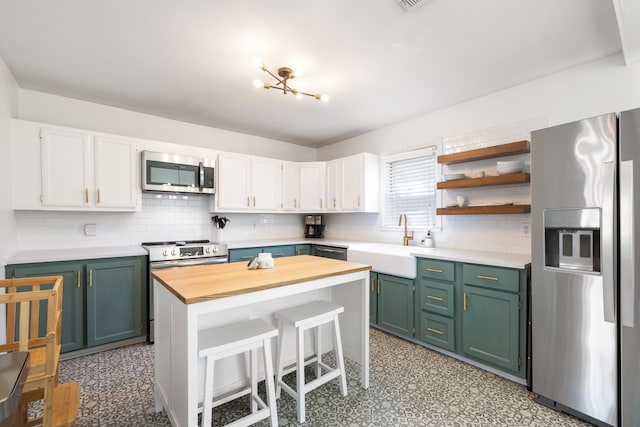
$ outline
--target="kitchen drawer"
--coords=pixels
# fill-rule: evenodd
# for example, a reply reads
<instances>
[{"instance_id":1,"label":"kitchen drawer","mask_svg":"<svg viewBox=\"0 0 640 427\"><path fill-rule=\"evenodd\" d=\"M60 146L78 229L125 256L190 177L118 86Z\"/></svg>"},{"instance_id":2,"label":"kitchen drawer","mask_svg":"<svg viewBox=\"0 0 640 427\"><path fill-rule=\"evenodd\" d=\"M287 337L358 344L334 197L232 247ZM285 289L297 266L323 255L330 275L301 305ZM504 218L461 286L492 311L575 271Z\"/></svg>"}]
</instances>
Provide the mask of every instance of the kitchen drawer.
<instances>
[{"instance_id":1,"label":"kitchen drawer","mask_svg":"<svg viewBox=\"0 0 640 427\"><path fill-rule=\"evenodd\" d=\"M420 305L421 309L453 318L454 314L455 288L453 284L437 282L435 281L422 281L420 285Z\"/></svg>"},{"instance_id":2,"label":"kitchen drawer","mask_svg":"<svg viewBox=\"0 0 640 427\"><path fill-rule=\"evenodd\" d=\"M455 281L455 262L444 261L420 258L418 263L419 277L437 279L447 281Z\"/></svg>"},{"instance_id":3,"label":"kitchen drawer","mask_svg":"<svg viewBox=\"0 0 640 427\"><path fill-rule=\"evenodd\" d=\"M272 258L277 258L293 256L295 255L295 245L282 245L280 246L272 246L263 248L263 252L267 252L272 253Z\"/></svg>"},{"instance_id":4,"label":"kitchen drawer","mask_svg":"<svg viewBox=\"0 0 640 427\"><path fill-rule=\"evenodd\" d=\"M230 249L229 252L229 262L247 262L254 258L258 257L260 252L261 254L262 248L258 247L256 248L252 248Z\"/></svg>"},{"instance_id":5,"label":"kitchen drawer","mask_svg":"<svg viewBox=\"0 0 640 427\"><path fill-rule=\"evenodd\" d=\"M487 288L512 292L519 292L519 271L514 269L510 269L498 267L470 264L463 264L463 280L465 284L475 285Z\"/></svg>"},{"instance_id":6,"label":"kitchen drawer","mask_svg":"<svg viewBox=\"0 0 640 427\"><path fill-rule=\"evenodd\" d=\"M421 322L420 339L428 343L445 349L454 352L455 348L454 319L433 314L426 312L421 312Z\"/></svg>"}]
</instances>

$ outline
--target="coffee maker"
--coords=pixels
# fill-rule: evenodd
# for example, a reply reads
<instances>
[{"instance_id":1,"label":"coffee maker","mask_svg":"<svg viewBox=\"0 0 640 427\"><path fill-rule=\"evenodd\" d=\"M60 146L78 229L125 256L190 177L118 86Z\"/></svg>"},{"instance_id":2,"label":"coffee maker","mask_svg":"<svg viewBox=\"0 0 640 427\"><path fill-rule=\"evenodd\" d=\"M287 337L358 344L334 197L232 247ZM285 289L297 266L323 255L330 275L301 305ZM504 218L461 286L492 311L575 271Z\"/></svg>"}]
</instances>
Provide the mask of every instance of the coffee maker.
<instances>
[{"instance_id":1,"label":"coffee maker","mask_svg":"<svg viewBox=\"0 0 640 427\"><path fill-rule=\"evenodd\" d=\"M304 234L305 238L323 238L323 232L324 226L322 220L322 215L306 215L305 218L305 229Z\"/></svg>"}]
</instances>

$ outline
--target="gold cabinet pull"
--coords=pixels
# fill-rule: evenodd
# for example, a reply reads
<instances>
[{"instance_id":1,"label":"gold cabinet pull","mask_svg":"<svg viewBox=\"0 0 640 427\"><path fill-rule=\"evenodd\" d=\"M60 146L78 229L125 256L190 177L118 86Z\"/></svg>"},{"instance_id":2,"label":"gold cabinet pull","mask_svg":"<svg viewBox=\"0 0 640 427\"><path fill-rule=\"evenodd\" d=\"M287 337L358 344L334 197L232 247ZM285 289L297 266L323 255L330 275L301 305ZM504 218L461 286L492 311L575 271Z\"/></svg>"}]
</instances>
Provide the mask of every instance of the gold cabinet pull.
<instances>
[{"instance_id":1,"label":"gold cabinet pull","mask_svg":"<svg viewBox=\"0 0 640 427\"><path fill-rule=\"evenodd\" d=\"M99 187L97 190L97 204L100 204L101 202L101 193Z\"/></svg>"},{"instance_id":2,"label":"gold cabinet pull","mask_svg":"<svg viewBox=\"0 0 640 427\"><path fill-rule=\"evenodd\" d=\"M361 198L359 195L357 201L357 206L360 207L361 207Z\"/></svg>"},{"instance_id":3,"label":"gold cabinet pull","mask_svg":"<svg viewBox=\"0 0 640 427\"><path fill-rule=\"evenodd\" d=\"M92 287L93 279L93 271L91 268L89 271L89 286Z\"/></svg>"},{"instance_id":4,"label":"gold cabinet pull","mask_svg":"<svg viewBox=\"0 0 640 427\"><path fill-rule=\"evenodd\" d=\"M426 298L429 299L435 300L438 301L442 301L445 299L440 297L429 295L427 295Z\"/></svg>"},{"instance_id":5,"label":"gold cabinet pull","mask_svg":"<svg viewBox=\"0 0 640 427\"><path fill-rule=\"evenodd\" d=\"M324 207L323 206L323 200L321 197L320 202L320 208Z\"/></svg>"},{"instance_id":6,"label":"gold cabinet pull","mask_svg":"<svg viewBox=\"0 0 640 427\"><path fill-rule=\"evenodd\" d=\"M274 252L273 257L282 257L285 255L282 253L275 253Z\"/></svg>"},{"instance_id":7,"label":"gold cabinet pull","mask_svg":"<svg viewBox=\"0 0 640 427\"><path fill-rule=\"evenodd\" d=\"M86 186L85 188L85 203L88 203L89 201L89 190Z\"/></svg>"},{"instance_id":8,"label":"gold cabinet pull","mask_svg":"<svg viewBox=\"0 0 640 427\"><path fill-rule=\"evenodd\" d=\"M442 335L445 333L443 331L428 327L427 329L429 332L436 333Z\"/></svg>"},{"instance_id":9,"label":"gold cabinet pull","mask_svg":"<svg viewBox=\"0 0 640 427\"><path fill-rule=\"evenodd\" d=\"M379 295L380 291L380 279L378 279L377 282L377 292Z\"/></svg>"},{"instance_id":10,"label":"gold cabinet pull","mask_svg":"<svg viewBox=\"0 0 640 427\"><path fill-rule=\"evenodd\" d=\"M463 310L466 311L467 309L467 294L466 292L462 295L464 296L463 301Z\"/></svg>"},{"instance_id":11,"label":"gold cabinet pull","mask_svg":"<svg viewBox=\"0 0 640 427\"><path fill-rule=\"evenodd\" d=\"M333 207L336 208L336 199L334 196L333 201Z\"/></svg>"},{"instance_id":12,"label":"gold cabinet pull","mask_svg":"<svg viewBox=\"0 0 640 427\"><path fill-rule=\"evenodd\" d=\"M371 280L370 279L371 285L371 292L375 292L375 279Z\"/></svg>"},{"instance_id":13,"label":"gold cabinet pull","mask_svg":"<svg viewBox=\"0 0 640 427\"><path fill-rule=\"evenodd\" d=\"M243 256L240 258L244 260L248 259L252 259L255 257L251 256Z\"/></svg>"},{"instance_id":14,"label":"gold cabinet pull","mask_svg":"<svg viewBox=\"0 0 640 427\"><path fill-rule=\"evenodd\" d=\"M250 196L247 196L247 207L250 207Z\"/></svg>"},{"instance_id":15,"label":"gold cabinet pull","mask_svg":"<svg viewBox=\"0 0 640 427\"><path fill-rule=\"evenodd\" d=\"M297 208L297 200L298 199L294 198L294 208Z\"/></svg>"},{"instance_id":16,"label":"gold cabinet pull","mask_svg":"<svg viewBox=\"0 0 640 427\"><path fill-rule=\"evenodd\" d=\"M500 280L496 277L480 275L477 275L477 278L487 280L496 281Z\"/></svg>"},{"instance_id":17,"label":"gold cabinet pull","mask_svg":"<svg viewBox=\"0 0 640 427\"><path fill-rule=\"evenodd\" d=\"M77 272L77 288L80 288L81 286L81 272L79 269Z\"/></svg>"},{"instance_id":18,"label":"gold cabinet pull","mask_svg":"<svg viewBox=\"0 0 640 427\"><path fill-rule=\"evenodd\" d=\"M443 270L441 269L430 268L426 268L426 271L434 273L443 273Z\"/></svg>"},{"instance_id":19,"label":"gold cabinet pull","mask_svg":"<svg viewBox=\"0 0 640 427\"><path fill-rule=\"evenodd\" d=\"M253 207L257 206L256 205L256 198L254 195L253 200Z\"/></svg>"}]
</instances>

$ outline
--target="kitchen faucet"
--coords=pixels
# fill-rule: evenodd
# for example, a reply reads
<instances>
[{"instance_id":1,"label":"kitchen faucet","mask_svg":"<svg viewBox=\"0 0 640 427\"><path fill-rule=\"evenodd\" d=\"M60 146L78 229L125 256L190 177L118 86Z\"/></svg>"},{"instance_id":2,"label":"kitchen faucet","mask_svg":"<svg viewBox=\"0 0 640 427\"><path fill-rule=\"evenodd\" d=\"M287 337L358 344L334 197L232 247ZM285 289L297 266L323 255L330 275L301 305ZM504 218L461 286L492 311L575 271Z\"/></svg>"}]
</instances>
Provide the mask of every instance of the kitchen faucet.
<instances>
[{"instance_id":1,"label":"kitchen faucet","mask_svg":"<svg viewBox=\"0 0 640 427\"><path fill-rule=\"evenodd\" d=\"M408 244L409 240L413 240L414 238L414 234L413 230L410 236L408 235L407 226L407 219L406 214L402 213L399 218L398 226L402 225L402 220L404 216L404 229L403 244L404 246L408 246Z\"/></svg>"}]
</instances>

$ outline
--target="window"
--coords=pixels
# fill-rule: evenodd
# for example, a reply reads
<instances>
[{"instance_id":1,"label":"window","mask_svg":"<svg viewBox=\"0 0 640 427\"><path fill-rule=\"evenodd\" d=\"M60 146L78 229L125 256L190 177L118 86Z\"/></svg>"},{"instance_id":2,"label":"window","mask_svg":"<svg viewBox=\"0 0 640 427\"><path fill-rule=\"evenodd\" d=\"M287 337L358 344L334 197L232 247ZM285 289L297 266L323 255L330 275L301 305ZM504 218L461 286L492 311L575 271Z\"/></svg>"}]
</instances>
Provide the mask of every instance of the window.
<instances>
[{"instance_id":1,"label":"window","mask_svg":"<svg viewBox=\"0 0 640 427\"><path fill-rule=\"evenodd\" d=\"M432 229L436 227L436 146L423 149L409 152L390 155L383 157L384 177L384 186L383 191L384 211L381 227L397 229L399 216L405 213L410 227L415 228Z\"/></svg>"}]
</instances>

